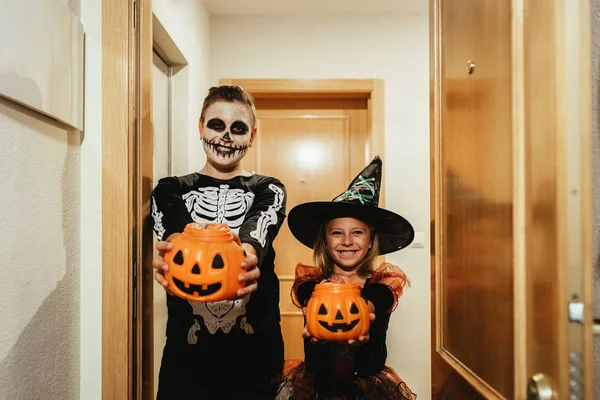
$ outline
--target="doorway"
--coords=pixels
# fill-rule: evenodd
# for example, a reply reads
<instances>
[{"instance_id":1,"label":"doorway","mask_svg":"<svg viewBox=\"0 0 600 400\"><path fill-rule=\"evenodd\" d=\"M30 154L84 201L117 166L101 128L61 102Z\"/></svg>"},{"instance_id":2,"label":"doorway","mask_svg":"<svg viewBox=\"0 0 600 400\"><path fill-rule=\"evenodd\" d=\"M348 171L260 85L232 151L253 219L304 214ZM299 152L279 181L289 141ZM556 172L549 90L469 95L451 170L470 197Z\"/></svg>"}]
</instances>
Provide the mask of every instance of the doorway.
<instances>
[{"instance_id":1,"label":"doorway","mask_svg":"<svg viewBox=\"0 0 600 400\"><path fill-rule=\"evenodd\" d=\"M255 99L257 114L258 134L254 145L244 160L244 169L265 175L276 176L287 188L287 213L296 205L304 202L331 199L344 191L351 180L376 155L382 155L383 145L383 131L379 129L383 124L383 83L378 80L250 80L224 79L219 83L239 85L251 93ZM281 322L286 360L304 359L302 333L304 322L302 311L292 304L290 293L297 263L312 265L312 251L297 242L290 231L285 221L273 245L276 253L275 267L280 283L280 300Z\"/></svg>"},{"instance_id":2,"label":"doorway","mask_svg":"<svg viewBox=\"0 0 600 400\"><path fill-rule=\"evenodd\" d=\"M187 61L172 37L154 13L152 30L153 36L152 81L152 179L151 188L155 187L159 179L173 174L173 138L172 131L177 119L182 119L177 112L177 107L187 107L187 101L185 96L181 96L177 88L187 87L187 74L180 74L187 65ZM148 397L150 392L155 399L158 388L158 378L163 350L166 340L166 327L167 317L166 294L165 290L155 282L152 275L152 280L145 280L142 292L147 294L143 308L144 327L143 340L150 343L144 343L145 353L142 358L147 365L144 370L142 379L145 389L144 399ZM151 253L152 257L157 254L155 245L157 239L155 232L146 229L144 243L151 243L151 251L148 245L146 252ZM151 265L146 266L151 270Z\"/></svg>"}]
</instances>

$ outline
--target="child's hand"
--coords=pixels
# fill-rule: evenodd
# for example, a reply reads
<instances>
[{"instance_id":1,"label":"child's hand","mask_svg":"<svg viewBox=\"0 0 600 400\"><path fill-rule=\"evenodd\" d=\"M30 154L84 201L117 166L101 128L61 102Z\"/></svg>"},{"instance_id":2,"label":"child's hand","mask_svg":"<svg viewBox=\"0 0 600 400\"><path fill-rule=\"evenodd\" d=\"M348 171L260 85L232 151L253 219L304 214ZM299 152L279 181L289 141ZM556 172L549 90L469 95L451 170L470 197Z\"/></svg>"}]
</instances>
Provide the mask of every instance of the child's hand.
<instances>
[{"instance_id":1,"label":"child's hand","mask_svg":"<svg viewBox=\"0 0 600 400\"><path fill-rule=\"evenodd\" d=\"M155 280L162 286L163 286L168 294L173 295L169 288L168 289L169 284L167 280L165 279L164 274L168 269L169 267L164 260L164 254L172 248L172 243L169 242L180 234L179 233L175 233L168 237L165 241L161 241L157 242L156 247L158 253L153 259L152 265L155 270L156 268L155 276Z\"/></svg>"},{"instance_id":2,"label":"child's hand","mask_svg":"<svg viewBox=\"0 0 600 400\"><path fill-rule=\"evenodd\" d=\"M309 339L310 337L310 343L313 344L321 344L326 342L313 337L312 336L308 331L306 325L304 325L302 336L305 339ZM302 309L303 314L305 315L306 309L304 306Z\"/></svg>"},{"instance_id":3,"label":"child's hand","mask_svg":"<svg viewBox=\"0 0 600 400\"><path fill-rule=\"evenodd\" d=\"M260 269L257 268L258 262L258 258L253 253L246 252L246 258L241 264L242 269L246 269L248 271L237 276L240 282L246 282L246 287L239 289L237 293L238 297L242 297L248 294L256 291L258 287L257 281L260 276Z\"/></svg>"},{"instance_id":4,"label":"child's hand","mask_svg":"<svg viewBox=\"0 0 600 400\"><path fill-rule=\"evenodd\" d=\"M237 291L237 298L240 298L248 294L256 291L258 287L257 281L260 276L260 271L257 267L258 263L258 259L256 255L256 251L253 246L247 243L242 243L238 235L233 232L232 231L233 239L243 250L246 258L241 264L241 268L247 270L247 272L240 274L238 277L239 282L246 282L246 287L245 287Z\"/></svg>"},{"instance_id":5,"label":"child's hand","mask_svg":"<svg viewBox=\"0 0 600 400\"><path fill-rule=\"evenodd\" d=\"M361 346L362 345L366 343L370 340L370 335L368 331L367 334L363 336L361 336L356 340L352 339L345 343L346 344L351 347ZM369 318L372 323L374 321L376 317L373 311L369 315ZM373 304L369 302L369 305ZM373 309L374 311L374 306Z\"/></svg>"}]
</instances>

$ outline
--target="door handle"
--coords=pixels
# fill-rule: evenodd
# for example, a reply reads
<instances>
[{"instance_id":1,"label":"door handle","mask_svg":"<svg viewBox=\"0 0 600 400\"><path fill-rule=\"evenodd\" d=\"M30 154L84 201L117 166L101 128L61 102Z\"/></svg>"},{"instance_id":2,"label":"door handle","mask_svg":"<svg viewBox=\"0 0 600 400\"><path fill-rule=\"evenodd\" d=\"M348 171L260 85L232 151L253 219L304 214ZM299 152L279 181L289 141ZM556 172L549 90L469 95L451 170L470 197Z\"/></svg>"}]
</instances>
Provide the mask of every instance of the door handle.
<instances>
[{"instance_id":1,"label":"door handle","mask_svg":"<svg viewBox=\"0 0 600 400\"><path fill-rule=\"evenodd\" d=\"M550 381L544 374L535 374L529 381L527 385L527 400L554 400L554 394L551 386Z\"/></svg>"}]
</instances>

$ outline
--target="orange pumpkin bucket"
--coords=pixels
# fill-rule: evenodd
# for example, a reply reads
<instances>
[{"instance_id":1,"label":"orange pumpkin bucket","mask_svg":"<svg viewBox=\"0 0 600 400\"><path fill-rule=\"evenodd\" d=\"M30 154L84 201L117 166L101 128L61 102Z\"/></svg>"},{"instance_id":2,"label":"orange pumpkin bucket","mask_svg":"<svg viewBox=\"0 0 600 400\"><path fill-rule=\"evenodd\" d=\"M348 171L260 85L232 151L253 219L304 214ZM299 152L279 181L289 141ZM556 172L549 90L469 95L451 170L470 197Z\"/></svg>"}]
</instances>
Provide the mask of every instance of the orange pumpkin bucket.
<instances>
[{"instance_id":1,"label":"orange pumpkin bucket","mask_svg":"<svg viewBox=\"0 0 600 400\"><path fill-rule=\"evenodd\" d=\"M306 308L306 324L308 332L315 338L330 341L345 341L358 338L368 333L370 325L369 310L366 302L360 295L360 287L352 283L334 283L327 282L316 285Z\"/></svg>"},{"instance_id":2,"label":"orange pumpkin bucket","mask_svg":"<svg viewBox=\"0 0 600 400\"><path fill-rule=\"evenodd\" d=\"M239 266L246 257L242 248L234 241L233 236L228 226L224 224L207 224L189 223L181 235L172 240L173 248L165 253L164 260L170 266L165 273L165 277L169 284L169 288L174 295L184 299L200 302L214 302L224 300L229 300L237 296L237 291L246 285L238 281L238 276L245 271Z\"/></svg>"}]
</instances>

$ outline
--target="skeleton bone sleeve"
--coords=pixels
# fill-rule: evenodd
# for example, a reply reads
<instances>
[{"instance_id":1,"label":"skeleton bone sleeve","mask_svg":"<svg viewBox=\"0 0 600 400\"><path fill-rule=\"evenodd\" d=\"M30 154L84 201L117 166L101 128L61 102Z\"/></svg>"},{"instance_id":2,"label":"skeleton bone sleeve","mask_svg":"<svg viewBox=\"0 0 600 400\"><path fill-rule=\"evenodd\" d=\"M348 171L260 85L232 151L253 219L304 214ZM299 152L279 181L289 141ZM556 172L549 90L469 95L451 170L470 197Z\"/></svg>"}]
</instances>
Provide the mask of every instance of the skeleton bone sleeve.
<instances>
[{"instance_id":1,"label":"skeleton bone sleeve","mask_svg":"<svg viewBox=\"0 0 600 400\"><path fill-rule=\"evenodd\" d=\"M256 249L259 262L259 268L264 255L268 252L286 216L286 203L287 199L285 187L277 178L266 177L257 187L254 201L240 229L239 235L242 242L249 243Z\"/></svg>"},{"instance_id":2,"label":"skeleton bone sleeve","mask_svg":"<svg viewBox=\"0 0 600 400\"><path fill-rule=\"evenodd\" d=\"M191 217L187 210L181 194L181 186L178 180L173 177L168 177L159 180L152 193L152 205L151 214L154 223L153 228L157 235L159 240L163 240L174 233L181 233L187 224L193 222Z\"/></svg>"}]
</instances>

